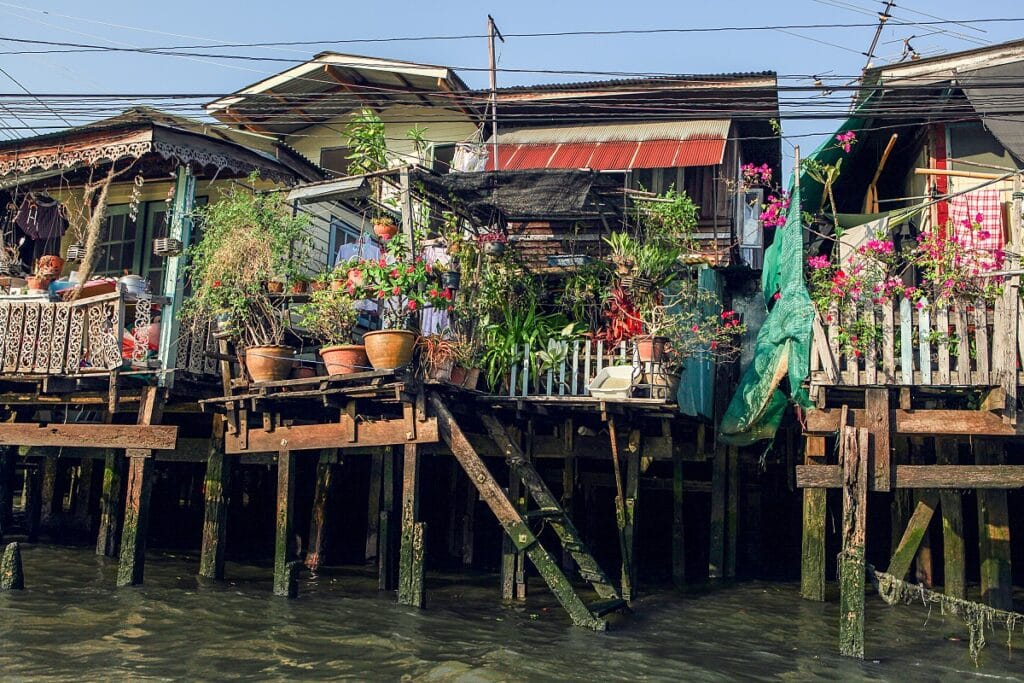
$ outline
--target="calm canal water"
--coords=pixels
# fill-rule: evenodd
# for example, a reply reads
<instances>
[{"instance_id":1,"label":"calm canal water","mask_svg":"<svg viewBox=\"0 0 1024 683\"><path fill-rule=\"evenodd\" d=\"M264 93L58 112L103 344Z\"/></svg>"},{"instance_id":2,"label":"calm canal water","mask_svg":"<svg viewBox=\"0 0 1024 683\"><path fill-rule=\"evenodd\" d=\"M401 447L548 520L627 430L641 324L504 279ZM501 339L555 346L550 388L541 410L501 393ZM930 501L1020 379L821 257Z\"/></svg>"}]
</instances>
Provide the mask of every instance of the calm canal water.
<instances>
[{"instance_id":1,"label":"calm canal water","mask_svg":"<svg viewBox=\"0 0 1024 683\"><path fill-rule=\"evenodd\" d=\"M144 588L114 590L115 562L97 558L87 549L23 545L27 591L0 594L0 668L4 680L298 680L331 679L445 681L562 680L932 680L955 681L969 679L1024 680L1024 653L1007 651L1004 632L993 633L977 667L969 659L964 628L954 619L917 607L888 608L877 597L869 598L867 663L845 660L835 655L837 605L801 602L795 585L746 583L682 595L669 591L645 593L633 613L602 635L573 628L546 594L537 589L525 607L509 608L499 604L495 577L428 577L429 610L419 611L396 606L393 594L378 594L371 576L347 569L302 580L302 597L291 602L270 596L270 569L228 564L229 582L199 583L195 558L160 554L149 555Z\"/></svg>"}]
</instances>

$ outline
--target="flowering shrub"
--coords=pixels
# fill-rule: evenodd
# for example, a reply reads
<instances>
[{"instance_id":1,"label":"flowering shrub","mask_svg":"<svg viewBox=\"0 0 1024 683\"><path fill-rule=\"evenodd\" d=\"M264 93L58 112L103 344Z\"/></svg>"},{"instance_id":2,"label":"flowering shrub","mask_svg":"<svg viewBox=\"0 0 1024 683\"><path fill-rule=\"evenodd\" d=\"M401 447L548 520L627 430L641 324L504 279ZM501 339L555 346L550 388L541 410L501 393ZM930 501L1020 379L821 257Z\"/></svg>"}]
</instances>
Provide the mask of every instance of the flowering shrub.
<instances>
[{"instance_id":1,"label":"flowering shrub","mask_svg":"<svg viewBox=\"0 0 1024 683\"><path fill-rule=\"evenodd\" d=\"M771 169L765 162L758 166L752 163L741 165L742 183L744 188L748 188L762 186L770 186L773 175Z\"/></svg>"},{"instance_id":2,"label":"flowering shrub","mask_svg":"<svg viewBox=\"0 0 1024 683\"><path fill-rule=\"evenodd\" d=\"M500 231L495 231L482 234L477 237L478 243L483 244L489 242L506 243L508 242L508 238L506 234Z\"/></svg>"},{"instance_id":3,"label":"flowering shrub","mask_svg":"<svg viewBox=\"0 0 1024 683\"><path fill-rule=\"evenodd\" d=\"M432 267L419 256L409 260L402 236L396 236L385 242L385 255L378 259L361 259L348 264L345 288L354 299L378 299L382 301L385 326L395 329L406 329L415 312L427 305L443 308L450 306L454 293L448 288L440 288L433 282L434 274Z\"/></svg>"},{"instance_id":4,"label":"flowering shrub","mask_svg":"<svg viewBox=\"0 0 1024 683\"><path fill-rule=\"evenodd\" d=\"M847 131L847 132L836 135L835 138L837 142L837 146L842 148L845 153L849 153L851 150L853 145L856 141L856 133L853 131Z\"/></svg>"},{"instance_id":5,"label":"flowering shrub","mask_svg":"<svg viewBox=\"0 0 1024 683\"><path fill-rule=\"evenodd\" d=\"M997 276L983 277L988 273L1002 270L1005 260L1005 253L999 248L978 248L977 243L992 237L984 225L984 216L979 213L971 220L963 220L963 230L954 230L952 225L947 226L945 234L935 231L924 232L918 238L918 243L910 257L910 262L918 268L923 283L928 285L935 303L944 306L954 299L974 301L980 298L991 301L1002 292L1002 278Z\"/></svg>"}]
</instances>

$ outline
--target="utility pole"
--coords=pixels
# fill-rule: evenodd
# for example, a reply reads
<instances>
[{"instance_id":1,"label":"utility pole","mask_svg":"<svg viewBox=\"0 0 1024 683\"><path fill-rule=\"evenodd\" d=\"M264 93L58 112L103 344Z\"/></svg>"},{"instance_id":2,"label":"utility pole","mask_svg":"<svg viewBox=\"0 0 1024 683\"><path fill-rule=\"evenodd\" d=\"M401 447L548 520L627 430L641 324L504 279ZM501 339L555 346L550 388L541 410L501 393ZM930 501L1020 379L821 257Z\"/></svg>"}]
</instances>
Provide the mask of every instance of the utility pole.
<instances>
[{"instance_id":1,"label":"utility pole","mask_svg":"<svg viewBox=\"0 0 1024 683\"><path fill-rule=\"evenodd\" d=\"M885 8L879 15L879 23L867 54L867 60L864 68L864 72L870 67L872 58L874 57L874 51L877 46L879 40L885 24L890 17L890 11L895 4L894 0L888 0Z\"/></svg>"},{"instance_id":2,"label":"utility pole","mask_svg":"<svg viewBox=\"0 0 1024 683\"><path fill-rule=\"evenodd\" d=\"M503 42L504 38L498 29L492 16L488 14L488 38L490 101L490 109L492 136L492 146L491 155L494 161L493 166L495 171L499 170L498 148L497 97L496 63L495 48L495 36Z\"/></svg>"}]
</instances>

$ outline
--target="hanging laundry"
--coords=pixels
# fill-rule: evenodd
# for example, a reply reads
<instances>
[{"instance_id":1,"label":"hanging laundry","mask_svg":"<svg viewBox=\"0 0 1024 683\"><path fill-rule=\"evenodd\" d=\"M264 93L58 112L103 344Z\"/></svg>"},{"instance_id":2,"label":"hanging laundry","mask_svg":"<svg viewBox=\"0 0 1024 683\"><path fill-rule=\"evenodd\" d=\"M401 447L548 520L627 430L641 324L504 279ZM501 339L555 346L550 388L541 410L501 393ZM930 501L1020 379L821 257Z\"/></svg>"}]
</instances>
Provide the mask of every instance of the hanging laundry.
<instances>
[{"instance_id":1,"label":"hanging laundry","mask_svg":"<svg viewBox=\"0 0 1024 683\"><path fill-rule=\"evenodd\" d=\"M58 201L44 195L38 195L29 193L23 200L17 214L15 222L25 235L34 240L59 240L65 233L68 227L67 213L65 207Z\"/></svg>"},{"instance_id":2,"label":"hanging laundry","mask_svg":"<svg viewBox=\"0 0 1024 683\"><path fill-rule=\"evenodd\" d=\"M1000 199L1000 190L995 188L982 188L954 197L949 201L950 218L952 225L952 236L978 264L991 268L1000 266L1003 259L1004 240L1002 206Z\"/></svg>"}]
</instances>

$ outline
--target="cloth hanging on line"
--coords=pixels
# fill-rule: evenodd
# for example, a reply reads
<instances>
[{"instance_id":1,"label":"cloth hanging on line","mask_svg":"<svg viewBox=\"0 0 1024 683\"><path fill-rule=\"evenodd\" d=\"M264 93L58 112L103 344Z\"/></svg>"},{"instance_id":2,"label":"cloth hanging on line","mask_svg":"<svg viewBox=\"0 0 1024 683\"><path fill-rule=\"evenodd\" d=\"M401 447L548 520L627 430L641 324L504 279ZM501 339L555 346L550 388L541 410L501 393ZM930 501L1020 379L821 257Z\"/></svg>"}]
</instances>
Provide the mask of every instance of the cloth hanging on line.
<instances>
[{"instance_id":1,"label":"cloth hanging on line","mask_svg":"<svg viewBox=\"0 0 1024 683\"><path fill-rule=\"evenodd\" d=\"M24 199L19 207L15 222L25 235L34 240L44 240L61 239L68 228L68 222L66 208L60 202L44 195L37 195L29 193Z\"/></svg>"},{"instance_id":2,"label":"cloth hanging on line","mask_svg":"<svg viewBox=\"0 0 1024 683\"><path fill-rule=\"evenodd\" d=\"M952 226L952 235L977 264L989 267L997 267L1001 264L1004 245L1002 206L1000 199L1000 190L996 188L981 188L949 199L949 209Z\"/></svg>"}]
</instances>

